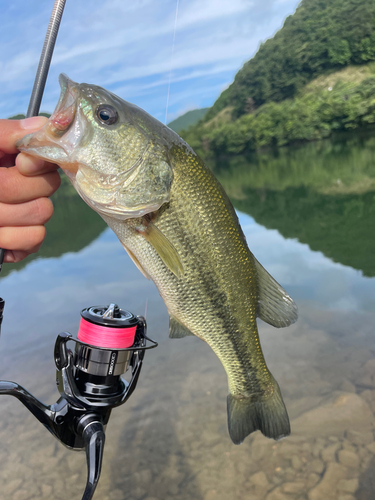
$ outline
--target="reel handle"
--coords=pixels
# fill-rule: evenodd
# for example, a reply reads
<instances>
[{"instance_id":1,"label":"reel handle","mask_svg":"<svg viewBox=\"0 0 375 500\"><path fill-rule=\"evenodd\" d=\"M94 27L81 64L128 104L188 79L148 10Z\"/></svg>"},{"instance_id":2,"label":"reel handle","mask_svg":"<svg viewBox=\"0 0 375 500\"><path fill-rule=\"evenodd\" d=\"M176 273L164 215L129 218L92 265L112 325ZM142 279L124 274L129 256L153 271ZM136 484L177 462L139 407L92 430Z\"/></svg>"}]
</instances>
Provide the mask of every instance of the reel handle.
<instances>
[{"instance_id":1,"label":"reel handle","mask_svg":"<svg viewBox=\"0 0 375 500\"><path fill-rule=\"evenodd\" d=\"M80 422L79 427L85 426L82 432L86 452L87 470L87 481L85 490L83 495L82 500L91 500L95 491L98 482L100 477L102 462L105 440L105 431L102 422L94 417L84 417ZM83 424L81 422L85 420Z\"/></svg>"}]
</instances>

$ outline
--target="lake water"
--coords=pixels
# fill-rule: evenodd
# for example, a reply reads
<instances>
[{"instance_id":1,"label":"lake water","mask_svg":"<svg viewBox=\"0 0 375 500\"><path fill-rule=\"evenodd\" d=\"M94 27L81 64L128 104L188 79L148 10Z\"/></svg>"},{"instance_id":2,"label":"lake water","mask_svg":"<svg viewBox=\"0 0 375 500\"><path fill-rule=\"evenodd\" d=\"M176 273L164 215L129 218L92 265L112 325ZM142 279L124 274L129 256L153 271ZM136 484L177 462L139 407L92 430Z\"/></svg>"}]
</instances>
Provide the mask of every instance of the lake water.
<instances>
[{"instance_id":1,"label":"lake water","mask_svg":"<svg viewBox=\"0 0 375 500\"><path fill-rule=\"evenodd\" d=\"M332 140L220 162L213 168L234 202L251 251L297 302L300 316L296 325L278 330L259 321L260 338L267 363L279 383L291 420L292 436L277 443L255 433L240 446L233 445L227 433L226 408L227 382L223 367L208 346L196 338L168 340L168 313L153 283L146 280L135 267L112 232L73 193L62 190L55 197L56 214L49 224L48 237L38 257L17 266L6 266L0 280L0 294L6 302L0 349L0 378L18 382L49 405L57 399L53 350L56 335L62 331L77 333L81 309L93 305L114 302L136 314L144 314L146 306L149 335L160 343L157 349L147 352L138 387L125 406L114 410L108 426L102 475L95 498L106 500L270 500L373 499L375 495L375 341L375 139L369 134L338 137ZM85 454L66 450L13 397L0 397L0 500L16 500L81 498L86 480Z\"/></svg>"}]
</instances>

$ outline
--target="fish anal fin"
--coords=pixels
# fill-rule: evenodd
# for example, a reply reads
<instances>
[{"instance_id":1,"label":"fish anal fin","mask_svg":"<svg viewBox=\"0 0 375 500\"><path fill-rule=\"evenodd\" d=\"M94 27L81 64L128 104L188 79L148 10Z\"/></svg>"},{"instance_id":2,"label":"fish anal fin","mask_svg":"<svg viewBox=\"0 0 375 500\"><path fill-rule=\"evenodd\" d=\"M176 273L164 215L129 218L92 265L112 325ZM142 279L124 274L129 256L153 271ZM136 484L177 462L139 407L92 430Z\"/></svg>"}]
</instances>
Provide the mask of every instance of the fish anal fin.
<instances>
[{"instance_id":1,"label":"fish anal fin","mask_svg":"<svg viewBox=\"0 0 375 500\"><path fill-rule=\"evenodd\" d=\"M194 336L194 334L180 322L174 317L175 316L170 315L169 326L169 337L172 338L183 338L187 336Z\"/></svg>"},{"instance_id":2,"label":"fish anal fin","mask_svg":"<svg viewBox=\"0 0 375 500\"><path fill-rule=\"evenodd\" d=\"M124 248L136 266L147 279L150 280L150 276L148 274L144 269L135 255L121 242Z\"/></svg>"},{"instance_id":3,"label":"fish anal fin","mask_svg":"<svg viewBox=\"0 0 375 500\"><path fill-rule=\"evenodd\" d=\"M231 394L228 395L227 403L228 417L228 428L230 436L234 444L241 444L248 435L256 430L260 430L266 437L278 440L290 434L290 426L288 414L277 382L273 381L274 385L272 395L266 398L261 396L245 397L241 397Z\"/></svg>"},{"instance_id":4,"label":"fish anal fin","mask_svg":"<svg viewBox=\"0 0 375 500\"><path fill-rule=\"evenodd\" d=\"M148 220L146 228L141 228L139 232L150 244L155 250L164 263L172 273L179 277L185 273L179 256L175 248L165 235L150 221Z\"/></svg>"},{"instance_id":5,"label":"fish anal fin","mask_svg":"<svg viewBox=\"0 0 375 500\"><path fill-rule=\"evenodd\" d=\"M258 317L267 323L275 327L279 328L288 326L294 323L298 317L298 310L296 305L292 298L287 293L254 257L254 260L258 278L259 299L258 306Z\"/></svg>"}]
</instances>

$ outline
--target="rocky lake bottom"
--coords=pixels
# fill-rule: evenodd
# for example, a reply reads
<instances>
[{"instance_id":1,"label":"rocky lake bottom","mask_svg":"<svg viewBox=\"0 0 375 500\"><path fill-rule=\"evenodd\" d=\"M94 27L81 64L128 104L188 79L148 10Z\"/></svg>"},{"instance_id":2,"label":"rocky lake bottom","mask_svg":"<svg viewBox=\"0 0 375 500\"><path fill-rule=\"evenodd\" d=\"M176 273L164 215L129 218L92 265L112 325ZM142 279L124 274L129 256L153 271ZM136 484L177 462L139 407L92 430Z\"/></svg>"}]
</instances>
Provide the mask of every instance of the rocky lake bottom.
<instances>
[{"instance_id":1,"label":"rocky lake bottom","mask_svg":"<svg viewBox=\"0 0 375 500\"><path fill-rule=\"evenodd\" d=\"M145 364L137 390L125 406L114 410L108 427L102 476L95 497L104 500L331 500L369 500L375 497L375 358L369 342L373 334L374 314L342 315L301 307L299 323L280 331L263 324L259 327L266 359L282 390L291 420L292 435L276 443L255 432L238 447L231 443L226 426L226 377L221 365L207 346L197 339L166 340L166 324L157 350L146 353L151 362ZM85 455L65 449L13 398L4 397L0 409L0 500L23 500L81 498L86 479ZM53 385L53 364L43 355L44 349L28 361L23 357L21 382L41 399L50 403L58 397ZM14 378L16 371L9 367L7 375ZM360 320L361 330L354 329Z\"/></svg>"}]
</instances>

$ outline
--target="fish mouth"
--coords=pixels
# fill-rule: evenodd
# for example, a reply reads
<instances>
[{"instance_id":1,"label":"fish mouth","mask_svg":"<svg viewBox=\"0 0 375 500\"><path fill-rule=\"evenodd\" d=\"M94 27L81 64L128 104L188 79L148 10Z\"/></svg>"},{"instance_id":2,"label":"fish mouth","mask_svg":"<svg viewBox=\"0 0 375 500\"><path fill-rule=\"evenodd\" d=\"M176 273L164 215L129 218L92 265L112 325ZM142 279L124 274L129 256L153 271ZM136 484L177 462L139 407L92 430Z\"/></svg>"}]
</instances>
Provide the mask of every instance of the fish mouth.
<instances>
[{"instance_id":1,"label":"fish mouth","mask_svg":"<svg viewBox=\"0 0 375 500\"><path fill-rule=\"evenodd\" d=\"M41 129L34 133L26 135L15 144L18 149L27 153L45 160L57 163L65 169L69 169L70 156L76 144L78 137L77 131L71 134L72 125L75 120L77 113L77 106L79 94L78 88L79 84L71 80L64 74L60 74L59 78L59 82L61 89L60 96L56 107L48 121Z\"/></svg>"},{"instance_id":2,"label":"fish mouth","mask_svg":"<svg viewBox=\"0 0 375 500\"><path fill-rule=\"evenodd\" d=\"M64 132L70 127L74 119L77 107L77 99L78 95L77 88L78 84L70 79L63 73L59 75L59 82L61 90L59 100L53 113L50 118L50 128L54 128L56 129L55 133Z\"/></svg>"}]
</instances>

